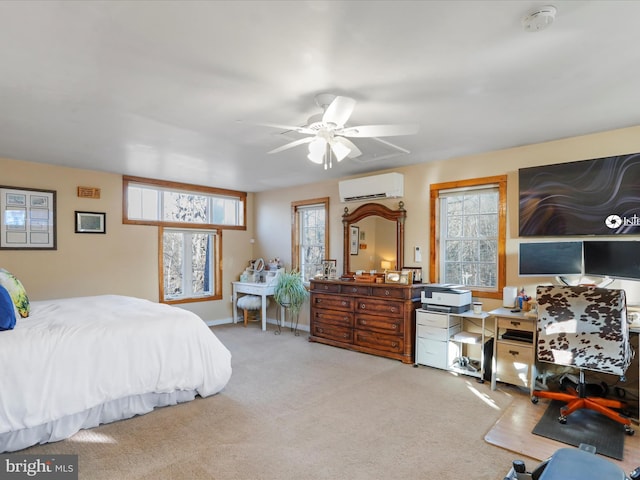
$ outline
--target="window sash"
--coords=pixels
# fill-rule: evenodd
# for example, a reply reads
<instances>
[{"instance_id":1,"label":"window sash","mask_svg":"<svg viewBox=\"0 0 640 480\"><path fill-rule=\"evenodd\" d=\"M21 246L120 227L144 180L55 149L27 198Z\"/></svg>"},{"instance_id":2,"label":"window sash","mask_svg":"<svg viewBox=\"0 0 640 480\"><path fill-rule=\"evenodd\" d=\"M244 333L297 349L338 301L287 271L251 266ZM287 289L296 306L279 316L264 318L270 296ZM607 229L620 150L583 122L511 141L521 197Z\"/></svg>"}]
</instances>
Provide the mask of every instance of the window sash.
<instances>
[{"instance_id":1,"label":"window sash","mask_svg":"<svg viewBox=\"0 0 640 480\"><path fill-rule=\"evenodd\" d=\"M124 176L123 181L123 223L162 225L172 226L177 225L194 225L198 227L210 226L219 228L240 229L246 229L246 193L242 192L146 179ZM185 216L185 210L179 207L189 203L191 216Z\"/></svg>"},{"instance_id":2,"label":"window sash","mask_svg":"<svg viewBox=\"0 0 640 480\"><path fill-rule=\"evenodd\" d=\"M430 185L430 238L431 252L429 266L429 281L433 283L444 283L446 278L456 278L456 283L468 284L474 296L489 298L501 298L506 279L506 197L507 175L502 175ZM477 200L465 205L465 194L469 199L482 193L490 191L496 200L491 208ZM447 210L444 205L448 202L457 203L454 210ZM471 215L448 217L451 212L471 213ZM497 222L486 219L497 215ZM474 243L463 245L466 240ZM482 282L478 282L475 278L483 278Z\"/></svg>"},{"instance_id":3,"label":"window sash","mask_svg":"<svg viewBox=\"0 0 640 480\"><path fill-rule=\"evenodd\" d=\"M161 266L161 301L168 303L178 303L186 301L203 300L210 300L221 295L219 264L220 260L219 233L213 230L191 229L161 228L160 236ZM206 243L204 258L199 258L196 248L198 239L202 247L203 240ZM174 261L179 265L168 265Z\"/></svg>"}]
</instances>

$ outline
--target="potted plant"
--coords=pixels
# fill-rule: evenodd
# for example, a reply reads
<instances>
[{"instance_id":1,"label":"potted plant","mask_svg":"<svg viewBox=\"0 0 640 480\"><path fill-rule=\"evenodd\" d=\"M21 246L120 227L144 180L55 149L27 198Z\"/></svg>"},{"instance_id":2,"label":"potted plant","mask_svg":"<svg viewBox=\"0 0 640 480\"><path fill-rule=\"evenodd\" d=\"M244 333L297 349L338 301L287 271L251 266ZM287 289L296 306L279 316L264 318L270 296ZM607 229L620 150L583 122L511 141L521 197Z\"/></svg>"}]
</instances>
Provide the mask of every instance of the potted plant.
<instances>
[{"instance_id":1,"label":"potted plant","mask_svg":"<svg viewBox=\"0 0 640 480\"><path fill-rule=\"evenodd\" d=\"M309 296L309 293L305 286L300 272L295 270L288 272L281 272L278 274L274 293L274 300L280 305L290 309L292 315L298 315L302 305Z\"/></svg>"}]
</instances>

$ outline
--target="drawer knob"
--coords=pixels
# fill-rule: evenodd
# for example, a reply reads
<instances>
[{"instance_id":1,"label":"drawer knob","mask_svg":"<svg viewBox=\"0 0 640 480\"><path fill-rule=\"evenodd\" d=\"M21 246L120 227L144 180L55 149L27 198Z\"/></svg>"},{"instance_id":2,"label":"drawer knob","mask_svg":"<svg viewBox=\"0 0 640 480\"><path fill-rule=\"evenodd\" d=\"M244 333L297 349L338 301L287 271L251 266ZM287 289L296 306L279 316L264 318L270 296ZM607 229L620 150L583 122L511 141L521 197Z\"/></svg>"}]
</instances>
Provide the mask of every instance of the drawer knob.
<instances>
[{"instance_id":1,"label":"drawer knob","mask_svg":"<svg viewBox=\"0 0 640 480\"><path fill-rule=\"evenodd\" d=\"M360 306L361 309L365 309L366 307L366 306L363 302Z\"/></svg>"},{"instance_id":2,"label":"drawer knob","mask_svg":"<svg viewBox=\"0 0 640 480\"><path fill-rule=\"evenodd\" d=\"M388 290L385 290L384 294L387 296L388 296L392 293Z\"/></svg>"},{"instance_id":3,"label":"drawer knob","mask_svg":"<svg viewBox=\"0 0 640 480\"><path fill-rule=\"evenodd\" d=\"M509 323L515 327L521 326L520 325L521 322L517 321L512 321Z\"/></svg>"},{"instance_id":4,"label":"drawer knob","mask_svg":"<svg viewBox=\"0 0 640 480\"><path fill-rule=\"evenodd\" d=\"M357 287L352 287L352 293L356 293L357 291Z\"/></svg>"},{"instance_id":5,"label":"drawer knob","mask_svg":"<svg viewBox=\"0 0 640 480\"><path fill-rule=\"evenodd\" d=\"M509 350L509 353L512 355L516 356L520 353L517 351L513 350Z\"/></svg>"},{"instance_id":6,"label":"drawer knob","mask_svg":"<svg viewBox=\"0 0 640 480\"><path fill-rule=\"evenodd\" d=\"M393 324L392 327L393 329L397 329L398 327L398 325L397 324Z\"/></svg>"},{"instance_id":7,"label":"drawer knob","mask_svg":"<svg viewBox=\"0 0 640 480\"><path fill-rule=\"evenodd\" d=\"M330 289L329 288L327 285L325 285L322 287L326 290Z\"/></svg>"},{"instance_id":8,"label":"drawer knob","mask_svg":"<svg viewBox=\"0 0 640 480\"><path fill-rule=\"evenodd\" d=\"M324 330L321 328L317 328L318 333L324 333Z\"/></svg>"},{"instance_id":9,"label":"drawer knob","mask_svg":"<svg viewBox=\"0 0 640 480\"><path fill-rule=\"evenodd\" d=\"M391 346L394 348L398 347L398 343L397 342L393 342L392 341Z\"/></svg>"},{"instance_id":10,"label":"drawer knob","mask_svg":"<svg viewBox=\"0 0 640 480\"><path fill-rule=\"evenodd\" d=\"M346 316L342 318L344 319L342 320L349 321L349 317L347 316Z\"/></svg>"},{"instance_id":11,"label":"drawer knob","mask_svg":"<svg viewBox=\"0 0 640 480\"><path fill-rule=\"evenodd\" d=\"M361 325L366 325L366 321L365 320L361 320Z\"/></svg>"},{"instance_id":12,"label":"drawer knob","mask_svg":"<svg viewBox=\"0 0 640 480\"><path fill-rule=\"evenodd\" d=\"M343 338L347 339L348 338L348 334L346 333L344 333L343 336Z\"/></svg>"},{"instance_id":13,"label":"drawer knob","mask_svg":"<svg viewBox=\"0 0 640 480\"><path fill-rule=\"evenodd\" d=\"M348 304L348 302L343 300L342 302L342 306L347 306Z\"/></svg>"},{"instance_id":14,"label":"drawer knob","mask_svg":"<svg viewBox=\"0 0 640 480\"><path fill-rule=\"evenodd\" d=\"M396 313L396 309L395 307L391 307L390 310L391 313Z\"/></svg>"}]
</instances>

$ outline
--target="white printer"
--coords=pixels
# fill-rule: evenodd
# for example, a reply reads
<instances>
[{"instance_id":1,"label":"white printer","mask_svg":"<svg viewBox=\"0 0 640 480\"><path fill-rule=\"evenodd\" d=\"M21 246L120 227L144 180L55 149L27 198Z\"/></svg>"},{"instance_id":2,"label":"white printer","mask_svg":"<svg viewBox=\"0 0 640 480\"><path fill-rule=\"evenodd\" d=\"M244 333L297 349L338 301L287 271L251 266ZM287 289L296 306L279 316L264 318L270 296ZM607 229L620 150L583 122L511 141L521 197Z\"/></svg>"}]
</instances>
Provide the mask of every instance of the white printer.
<instances>
[{"instance_id":1,"label":"white printer","mask_svg":"<svg viewBox=\"0 0 640 480\"><path fill-rule=\"evenodd\" d=\"M470 310L472 299L472 294L470 290L464 289L463 285L445 284L427 284L423 289L421 296L421 301L423 305L423 309L428 310L445 312L450 313L461 313Z\"/></svg>"}]
</instances>

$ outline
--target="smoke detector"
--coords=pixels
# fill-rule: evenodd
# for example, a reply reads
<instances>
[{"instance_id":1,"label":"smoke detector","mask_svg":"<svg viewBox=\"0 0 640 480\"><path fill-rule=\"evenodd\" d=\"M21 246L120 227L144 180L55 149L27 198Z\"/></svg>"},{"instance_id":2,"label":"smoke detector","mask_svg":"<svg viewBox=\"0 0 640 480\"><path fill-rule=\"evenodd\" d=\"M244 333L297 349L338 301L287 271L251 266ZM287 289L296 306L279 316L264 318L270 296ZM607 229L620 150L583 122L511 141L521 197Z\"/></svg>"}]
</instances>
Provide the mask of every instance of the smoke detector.
<instances>
[{"instance_id":1,"label":"smoke detector","mask_svg":"<svg viewBox=\"0 0 640 480\"><path fill-rule=\"evenodd\" d=\"M536 7L530 10L522 19L522 24L525 31L530 32L535 32L543 30L550 26L553 22L557 13L557 9L553 6L547 5L548 6Z\"/></svg>"}]
</instances>

